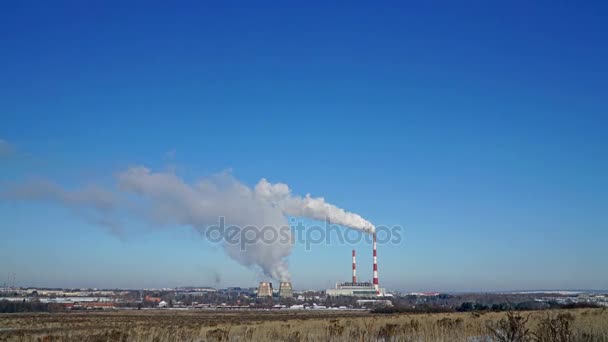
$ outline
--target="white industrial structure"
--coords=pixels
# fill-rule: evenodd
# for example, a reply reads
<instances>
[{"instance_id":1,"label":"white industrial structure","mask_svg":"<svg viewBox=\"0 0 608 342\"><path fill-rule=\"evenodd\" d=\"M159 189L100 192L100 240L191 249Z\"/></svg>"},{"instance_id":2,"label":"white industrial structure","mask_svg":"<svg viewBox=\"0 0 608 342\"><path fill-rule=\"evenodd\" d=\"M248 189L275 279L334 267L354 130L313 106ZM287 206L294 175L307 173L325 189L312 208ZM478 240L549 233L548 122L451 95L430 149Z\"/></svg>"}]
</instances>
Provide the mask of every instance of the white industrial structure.
<instances>
[{"instance_id":1,"label":"white industrial structure","mask_svg":"<svg viewBox=\"0 0 608 342\"><path fill-rule=\"evenodd\" d=\"M384 296L385 289L380 288L376 288L373 283L367 282L359 282L355 283L351 282L347 282L343 283L336 283L336 287L333 289L326 289L326 295L332 297L342 296L365 297L371 297Z\"/></svg>"}]
</instances>

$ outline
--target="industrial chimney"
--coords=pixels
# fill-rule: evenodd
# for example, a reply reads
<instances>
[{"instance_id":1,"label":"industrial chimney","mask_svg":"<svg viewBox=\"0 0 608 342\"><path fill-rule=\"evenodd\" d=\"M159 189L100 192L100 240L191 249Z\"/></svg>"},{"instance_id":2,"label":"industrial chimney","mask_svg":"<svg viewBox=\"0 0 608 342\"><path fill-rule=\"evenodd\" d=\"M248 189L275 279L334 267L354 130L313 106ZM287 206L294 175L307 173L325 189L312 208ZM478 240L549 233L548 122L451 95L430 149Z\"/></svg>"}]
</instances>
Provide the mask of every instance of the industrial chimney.
<instances>
[{"instance_id":1,"label":"industrial chimney","mask_svg":"<svg viewBox=\"0 0 608 342\"><path fill-rule=\"evenodd\" d=\"M357 282L356 273L356 252L353 248L352 253L352 282L355 283Z\"/></svg>"},{"instance_id":2,"label":"industrial chimney","mask_svg":"<svg viewBox=\"0 0 608 342\"><path fill-rule=\"evenodd\" d=\"M378 295L380 294L379 289L378 275L377 258L376 234L374 231L373 236L373 284L376 291L377 296Z\"/></svg>"}]
</instances>

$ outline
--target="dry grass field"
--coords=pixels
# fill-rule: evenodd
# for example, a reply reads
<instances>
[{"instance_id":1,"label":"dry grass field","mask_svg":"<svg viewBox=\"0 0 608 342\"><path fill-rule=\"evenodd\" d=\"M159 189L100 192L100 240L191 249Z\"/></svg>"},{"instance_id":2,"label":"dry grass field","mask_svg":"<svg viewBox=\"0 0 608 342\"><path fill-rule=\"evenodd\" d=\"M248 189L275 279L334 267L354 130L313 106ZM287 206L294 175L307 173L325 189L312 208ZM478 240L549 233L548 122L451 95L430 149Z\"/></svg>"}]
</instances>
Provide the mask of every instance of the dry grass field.
<instances>
[{"instance_id":1,"label":"dry grass field","mask_svg":"<svg viewBox=\"0 0 608 342\"><path fill-rule=\"evenodd\" d=\"M495 337L491 340L492 330L499 332L510 324L505 313L380 314L350 311L248 311L232 312L210 311L143 311L130 311L6 314L0 315L0 341L252 341L430 341L434 342L483 341L503 341ZM516 314L529 320L523 326L532 341L595 341L608 341L608 309L577 309L571 310L523 312Z\"/></svg>"}]
</instances>

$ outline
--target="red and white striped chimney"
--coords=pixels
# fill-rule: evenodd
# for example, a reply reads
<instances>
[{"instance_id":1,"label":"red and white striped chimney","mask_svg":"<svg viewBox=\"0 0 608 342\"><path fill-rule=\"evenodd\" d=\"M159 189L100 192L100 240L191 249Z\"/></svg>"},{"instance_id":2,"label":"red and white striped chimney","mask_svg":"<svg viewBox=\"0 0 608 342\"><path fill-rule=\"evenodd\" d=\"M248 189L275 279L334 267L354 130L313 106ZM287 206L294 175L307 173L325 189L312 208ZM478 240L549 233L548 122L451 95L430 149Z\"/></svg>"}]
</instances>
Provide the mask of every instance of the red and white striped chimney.
<instances>
[{"instance_id":1,"label":"red and white striped chimney","mask_svg":"<svg viewBox=\"0 0 608 342\"><path fill-rule=\"evenodd\" d=\"M376 234L374 231L373 236L373 282L376 292L377 296L378 295L380 294L379 289L378 275L377 258Z\"/></svg>"},{"instance_id":2,"label":"red and white striped chimney","mask_svg":"<svg viewBox=\"0 0 608 342\"><path fill-rule=\"evenodd\" d=\"M357 282L356 277L356 253L354 249L352 251L352 282L355 283Z\"/></svg>"}]
</instances>

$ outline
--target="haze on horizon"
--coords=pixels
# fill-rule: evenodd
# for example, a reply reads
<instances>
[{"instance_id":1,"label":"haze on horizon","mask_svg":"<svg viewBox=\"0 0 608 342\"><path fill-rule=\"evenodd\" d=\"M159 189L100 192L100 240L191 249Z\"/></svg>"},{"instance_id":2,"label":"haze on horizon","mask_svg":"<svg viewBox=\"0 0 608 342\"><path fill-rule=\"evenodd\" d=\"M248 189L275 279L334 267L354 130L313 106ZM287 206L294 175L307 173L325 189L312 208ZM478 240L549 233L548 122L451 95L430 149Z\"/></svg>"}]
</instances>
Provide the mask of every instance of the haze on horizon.
<instances>
[{"instance_id":1,"label":"haze on horizon","mask_svg":"<svg viewBox=\"0 0 608 342\"><path fill-rule=\"evenodd\" d=\"M145 288L183 286L254 286L260 279L290 277L295 288L325 288L350 277L350 249L357 249L359 279L371 280L371 245L366 241L355 244L318 244L307 250L301 242L244 256L206 240L197 228L215 223L215 216L239 213L240 224L265 222L316 225L329 212L342 232L349 227L369 232L373 226L403 226L402 241L377 247L381 287L414 291L482 291L556 289L608 289L606 242L608 238L608 96L608 47L605 43L607 5L603 3L545 5L523 2L465 5L458 3L401 5L380 9L357 4L339 5L320 3L297 7L241 6L233 9L222 4L196 4L194 8L166 8L161 5L94 4L61 2L50 4L1 4L0 102L0 284L14 271L18 285L48 287ZM212 202L211 210L201 213L195 204Z\"/></svg>"}]
</instances>

